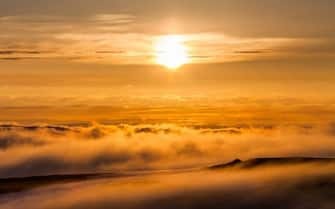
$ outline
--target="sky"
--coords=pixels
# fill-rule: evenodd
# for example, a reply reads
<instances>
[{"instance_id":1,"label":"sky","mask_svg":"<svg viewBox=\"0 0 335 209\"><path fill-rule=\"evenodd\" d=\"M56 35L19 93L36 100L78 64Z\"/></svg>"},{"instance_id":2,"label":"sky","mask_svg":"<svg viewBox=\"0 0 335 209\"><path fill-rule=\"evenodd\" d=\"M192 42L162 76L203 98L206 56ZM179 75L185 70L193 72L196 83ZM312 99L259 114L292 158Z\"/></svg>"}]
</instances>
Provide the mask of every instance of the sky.
<instances>
[{"instance_id":1,"label":"sky","mask_svg":"<svg viewBox=\"0 0 335 209\"><path fill-rule=\"evenodd\" d=\"M201 110L203 105L212 108L231 106L236 101L247 101L245 109L255 103L270 106L274 101L288 108L298 105L326 106L333 103L334 80L335 26L334 0L321 0L317 2L310 0L234 0L211 0L207 1L195 0L145 0L141 1L129 0L98 1L80 0L1 0L0 5L0 109L2 121L41 118L32 108L40 107L44 111L58 115L58 111L51 111L47 108L74 107L116 109L170 108L179 110L180 106L194 107L196 112ZM172 72L161 65L157 64L157 42L172 35L178 37L187 51L188 61L178 69ZM106 120L110 117L86 117L90 120ZM127 111L125 118L129 116Z\"/></svg>"},{"instance_id":2,"label":"sky","mask_svg":"<svg viewBox=\"0 0 335 209\"><path fill-rule=\"evenodd\" d=\"M61 1L48 0L44 1L11 1L3 0L1 4L1 59L6 60L61 59L93 63L124 64L152 64L153 49L152 44L160 35L175 34L185 36L185 40L191 49L192 61L196 63L202 62L219 63L239 60L262 59L282 59L294 56L315 59L315 57L331 60L334 50L334 15L331 9L334 3L329 0L322 0L317 4L313 1L296 0L292 1L261 0L243 1L219 1L215 0L205 1L160 1L146 0L139 2L129 0L123 1L107 1L103 0L93 1Z\"/></svg>"}]
</instances>

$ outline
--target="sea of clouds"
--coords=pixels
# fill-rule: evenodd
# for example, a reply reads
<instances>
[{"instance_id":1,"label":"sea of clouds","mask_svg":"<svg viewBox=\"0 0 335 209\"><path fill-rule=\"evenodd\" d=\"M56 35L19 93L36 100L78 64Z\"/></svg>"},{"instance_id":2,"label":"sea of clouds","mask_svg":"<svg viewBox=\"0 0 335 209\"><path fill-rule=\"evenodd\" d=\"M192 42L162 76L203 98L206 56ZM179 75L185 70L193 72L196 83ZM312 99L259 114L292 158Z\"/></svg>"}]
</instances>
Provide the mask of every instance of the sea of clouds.
<instances>
[{"instance_id":1,"label":"sea of clouds","mask_svg":"<svg viewBox=\"0 0 335 209\"><path fill-rule=\"evenodd\" d=\"M44 124L35 125L5 124L0 125L0 178L25 176L89 172L99 172L132 171L201 168L213 164L227 162L237 158L246 159L261 157L277 157L294 156L317 157L335 157L334 123L310 126L293 125L289 126L249 126L245 125L233 126L209 125L197 125L181 126L171 124L105 125L92 123L84 126L64 126Z\"/></svg>"}]
</instances>

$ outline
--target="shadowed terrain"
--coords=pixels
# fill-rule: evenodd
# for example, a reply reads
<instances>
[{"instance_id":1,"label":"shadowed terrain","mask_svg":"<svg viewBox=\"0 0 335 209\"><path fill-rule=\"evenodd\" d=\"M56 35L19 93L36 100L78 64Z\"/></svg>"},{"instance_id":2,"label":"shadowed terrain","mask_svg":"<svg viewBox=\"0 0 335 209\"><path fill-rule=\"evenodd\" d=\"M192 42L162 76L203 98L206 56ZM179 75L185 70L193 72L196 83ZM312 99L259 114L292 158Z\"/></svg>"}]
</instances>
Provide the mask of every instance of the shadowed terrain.
<instances>
[{"instance_id":1,"label":"shadowed terrain","mask_svg":"<svg viewBox=\"0 0 335 209\"><path fill-rule=\"evenodd\" d=\"M208 168L211 169L218 169L235 168L248 169L265 166L281 166L294 165L308 163L317 163L326 164L335 163L335 159L333 158L317 158L295 157L289 157L281 158L277 157L279 158L258 158L252 159L245 161L241 161L240 159L236 159L233 161L228 163L215 165Z\"/></svg>"},{"instance_id":2,"label":"shadowed terrain","mask_svg":"<svg viewBox=\"0 0 335 209\"><path fill-rule=\"evenodd\" d=\"M112 208L137 209L239 209L333 209L335 205L335 160L331 158L295 158L257 158L244 161L237 160L227 163L196 170L179 172L175 171L155 173L146 173L131 176L112 174L90 174L68 175L48 176L0 179L1 190L0 201L0 209L99 209Z\"/></svg>"},{"instance_id":3,"label":"shadowed terrain","mask_svg":"<svg viewBox=\"0 0 335 209\"><path fill-rule=\"evenodd\" d=\"M6 178L0 179L0 195L11 193L21 192L29 190L52 185L63 184L96 180L102 179L119 178L133 176L138 176L136 174L130 175L131 174L111 173L97 173L93 174L52 175L42 176L36 176L16 178ZM244 161L237 159L231 162L210 166L204 170L221 171L235 169L247 170L261 168L265 167L291 166L295 166L307 164L311 164L311 163L320 165L335 164L335 159L331 158L315 158L293 157L286 158L259 158L251 159ZM311 184L316 185L327 185L329 178L323 178L319 181L311 182ZM153 175L155 174L150 172L139 176L146 175ZM172 171L167 173L167 175L172 175L175 173ZM199 172L197 170L193 172ZM332 180L331 183L335 183ZM283 168L284 171L286 167Z\"/></svg>"},{"instance_id":4,"label":"shadowed terrain","mask_svg":"<svg viewBox=\"0 0 335 209\"><path fill-rule=\"evenodd\" d=\"M127 175L112 173L106 173L104 174L86 174L64 175L58 175L40 176L36 176L17 178L10 178L0 179L0 195L3 194L19 192L50 185L70 183L101 179L110 178L123 177Z\"/></svg>"}]
</instances>

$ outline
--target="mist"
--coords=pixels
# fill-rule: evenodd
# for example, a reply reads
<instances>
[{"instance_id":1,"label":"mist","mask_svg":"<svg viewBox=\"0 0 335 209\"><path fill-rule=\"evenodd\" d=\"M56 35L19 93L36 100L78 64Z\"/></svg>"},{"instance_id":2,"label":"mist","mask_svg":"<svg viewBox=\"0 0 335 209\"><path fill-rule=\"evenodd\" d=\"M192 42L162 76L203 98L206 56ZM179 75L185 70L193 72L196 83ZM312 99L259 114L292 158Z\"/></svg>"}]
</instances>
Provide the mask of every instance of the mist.
<instances>
[{"instance_id":1,"label":"mist","mask_svg":"<svg viewBox=\"0 0 335 209\"><path fill-rule=\"evenodd\" d=\"M275 127L267 126L248 127L228 126L180 126L169 124L114 125L93 124L86 127L80 126L57 126L47 125L26 126L15 124L2 125L0 133L0 177L20 177L42 175L59 174L134 171L148 171L201 168L213 164L228 162L234 159L239 158L243 160L260 157L290 157L294 156L309 157L333 157L335 153L335 144L332 124L314 127L282 126Z\"/></svg>"}]
</instances>

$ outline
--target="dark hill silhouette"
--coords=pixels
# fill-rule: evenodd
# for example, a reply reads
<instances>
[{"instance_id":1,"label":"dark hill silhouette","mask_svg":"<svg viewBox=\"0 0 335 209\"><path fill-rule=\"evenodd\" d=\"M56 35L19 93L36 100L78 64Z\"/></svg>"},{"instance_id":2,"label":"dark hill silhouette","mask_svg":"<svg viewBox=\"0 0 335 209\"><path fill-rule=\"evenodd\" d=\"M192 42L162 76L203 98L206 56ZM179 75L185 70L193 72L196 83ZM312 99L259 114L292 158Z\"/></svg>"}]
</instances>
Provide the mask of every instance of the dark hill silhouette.
<instances>
[{"instance_id":1,"label":"dark hill silhouette","mask_svg":"<svg viewBox=\"0 0 335 209\"><path fill-rule=\"evenodd\" d=\"M272 166L289 165L293 165L307 163L335 163L335 158L318 158L296 157L284 157L282 158L279 157L275 158L257 158L244 161L239 160L241 159L236 159L233 161L227 163L210 166L209 169L213 169L213 170L217 169L236 168L248 169L263 166Z\"/></svg>"}]
</instances>

